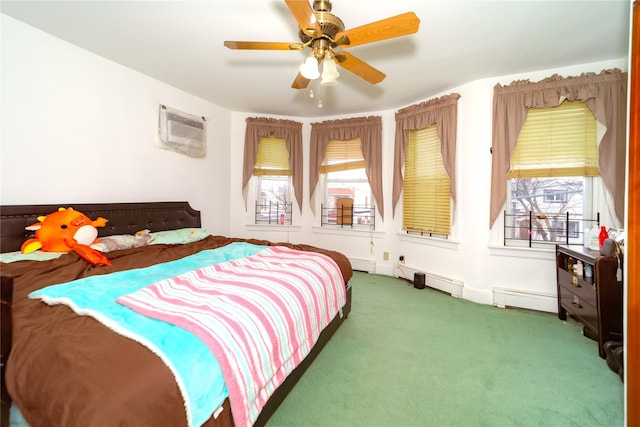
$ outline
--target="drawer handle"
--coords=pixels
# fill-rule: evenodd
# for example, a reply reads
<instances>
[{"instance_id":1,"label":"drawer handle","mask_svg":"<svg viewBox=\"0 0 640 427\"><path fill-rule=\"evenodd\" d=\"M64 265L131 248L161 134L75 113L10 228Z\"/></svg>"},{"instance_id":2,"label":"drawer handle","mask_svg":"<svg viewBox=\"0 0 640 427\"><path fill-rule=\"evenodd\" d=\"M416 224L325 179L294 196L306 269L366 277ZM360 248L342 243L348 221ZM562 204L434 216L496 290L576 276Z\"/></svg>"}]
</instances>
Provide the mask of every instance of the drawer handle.
<instances>
[{"instance_id":1,"label":"drawer handle","mask_svg":"<svg viewBox=\"0 0 640 427\"><path fill-rule=\"evenodd\" d=\"M575 306L577 308L583 308L583 306L582 306L578 303L574 301L571 301L571 304Z\"/></svg>"}]
</instances>

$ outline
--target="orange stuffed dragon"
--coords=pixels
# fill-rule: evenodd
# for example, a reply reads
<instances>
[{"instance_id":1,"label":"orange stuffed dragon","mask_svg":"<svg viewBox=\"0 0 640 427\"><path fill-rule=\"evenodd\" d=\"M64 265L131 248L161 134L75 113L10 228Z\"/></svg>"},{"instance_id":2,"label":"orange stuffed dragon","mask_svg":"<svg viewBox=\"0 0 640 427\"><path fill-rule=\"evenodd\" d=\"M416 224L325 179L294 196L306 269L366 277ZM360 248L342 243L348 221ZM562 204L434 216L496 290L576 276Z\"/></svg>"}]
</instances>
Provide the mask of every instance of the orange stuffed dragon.
<instances>
[{"instance_id":1,"label":"orange stuffed dragon","mask_svg":"<svg viewBox=\"0 0 640 427\"><path fill-rule=\"evenodd\" d=\"M38 216L39 222L24 228L28 230L35 230L35 237L24 242L21 248L21 252L26 254L41 249L46 252L75 252L84 259L95 265L110 265L110 261L101 253L88 246L97 242L98 231L96 227L105 227L107 219L100 217L94 221L82 213L71 208L59 208L58 211L45 216Z\"/></svg>"}]
</instances>

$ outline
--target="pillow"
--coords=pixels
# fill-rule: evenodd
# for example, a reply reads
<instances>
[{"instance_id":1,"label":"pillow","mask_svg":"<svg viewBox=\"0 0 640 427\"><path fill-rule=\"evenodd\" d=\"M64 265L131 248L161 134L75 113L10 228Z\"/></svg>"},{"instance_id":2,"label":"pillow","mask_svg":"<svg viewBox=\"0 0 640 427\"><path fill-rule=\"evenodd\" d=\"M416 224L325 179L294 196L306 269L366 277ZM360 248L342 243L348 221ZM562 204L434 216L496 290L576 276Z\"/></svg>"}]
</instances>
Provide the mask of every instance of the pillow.
<instances>
[{"instance_id":1,"label":"pillow","mask_svg":"<svg viewBox=\"0 0 640 427\"><path fill-rule=\"evenodd\" d=\"M26 260L46 261L56 259L67 252L51 252L37 251L26 254L21 253L21 251L16 251L12 252L4 253L0 254L0 262L8 263L17 261Z\"/></svg>"},{"instance_id":2,"label":"pillow","mask_svg":"<svg viewBox=\"0 0 640 427\"><path fill-rule=\"evenodd\" d=\"M183 244L201 240L212 234L209 231L203 228L182 228L184 229L179 229L157 232L150 233L154 238L151 244Z\"/></svg>"},{"instance_id":3,"label":"pillow","mask_svg":"<svg viewBox=\"0 0 640 427\"><path fill-rule=\"evenodd\" d=\"M142 230L133 235L113 235L100 238L100 241L91 245L91 248L103 252L109 252L115 250L119 250L142 247L150 244L154 238L148 230Z\"/></svg>"}]
</instances>

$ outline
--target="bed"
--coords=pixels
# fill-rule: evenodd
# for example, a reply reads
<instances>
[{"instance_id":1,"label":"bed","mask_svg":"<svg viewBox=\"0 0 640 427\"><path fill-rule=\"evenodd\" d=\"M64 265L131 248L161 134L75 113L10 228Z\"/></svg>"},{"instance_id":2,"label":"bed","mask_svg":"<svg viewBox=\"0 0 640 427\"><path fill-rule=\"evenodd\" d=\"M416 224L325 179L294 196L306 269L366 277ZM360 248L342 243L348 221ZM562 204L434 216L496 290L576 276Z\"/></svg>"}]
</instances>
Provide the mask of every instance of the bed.
<instances>
[{"instance_id":1,"label":"bed","mask_svg":"<svg viewBox=\"0 0 640 427\"><path fill-rule=\"evenodd\" d=\"M339 271L345 296L338 313L327 322L301 361L268 395L256 416L242 419L242 424L264 425L317 355L349 314L351 307L351 289L348 283L353 271L348 260L342 253L307 245L209 235L199 240L177 243L172 241L105 253L112 265L104 267L92 266L73 252L45 261L25 260L1 264L3 285L12 283L12 327L3 322L2 338L13 335L3 384L31 427L42 425L131 426L182 426L186 425L227 426L238 425L231 392L202 423L202 414L194 416L192 411L206 405L194 400L188 405L184 378L176 375L178 363L165 358L166 353L156 353L157 348L118 333L114 327L98 316L77 314L78 307L61 303L46 303L32 296L57 284L80 279L89 283L110 278L118 283L129 283L126 275L141 274L206 254L227 254L230 248L247 252L247 257L218 258L213 268L280 251L287 255L302 254L331 260ZM0 214L0 253L15 252L31 234L25 227L36 222L36 217L70 205L90 218L105 217L109 223L98 231L100 236L131 235L145 229L155 234L176 230L201 230L200 213L190 207L189 202L145 202L139 203L29 205L2 206ZM192 365L206 373L211 370L200 363L200 348L185 346L182 353L193 359ZM183 331L166 335L171 337L189 334ZM205 383L206 375L202 373L200 380Z\"/></svg>"}]
</instances>

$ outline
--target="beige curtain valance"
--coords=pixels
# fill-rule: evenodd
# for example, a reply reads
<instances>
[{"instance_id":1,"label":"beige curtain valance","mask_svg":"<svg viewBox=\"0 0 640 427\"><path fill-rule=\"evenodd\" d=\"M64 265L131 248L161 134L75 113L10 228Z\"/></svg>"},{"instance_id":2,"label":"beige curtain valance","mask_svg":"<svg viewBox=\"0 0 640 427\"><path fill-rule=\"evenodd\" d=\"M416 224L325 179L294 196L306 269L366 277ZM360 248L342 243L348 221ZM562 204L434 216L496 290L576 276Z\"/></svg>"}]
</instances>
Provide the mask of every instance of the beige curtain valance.
<instances>
[{"instance_id":1,"label":"beige curtain valance","mask_svg":"<svg viewBox=\"0 0 640 427\"><path fill-rule=\"evenodd\" d=\"M273 136L285 140L287 149L289 154L289 163L291 170L294 192L300 211L302 211L303 191L302 129L302 123L293 121L268 118L247 118L246 123L243 171L242 191L246 210L247 204L248 184L253 172L255 166L259 143L261 138Z\"/></svg>"},{"instance_id":2,"label":"beige curtain valance","mask_svg":"<svg viewBox=\"0 0 640 427\"><path fill-rule=\"evenodd\" d=\"M514 81L508 87L498 84L494 87L491 192L490 209L490 228L494 225L495 221L501 213L506 200L506 184L507 174L510 168L510 156L516 145L518 135L526 119L528 108L546 108L558 106L565 98L571 101L579 100L585 102L598 121L606 126L606 131L600 143L598 151L598 165L605 185L613 197L615 211L620 221L624 221L626 126L627 74L615 68L598 73L584 73L580 76L562 77L557 74L535 83L525 80Z\"/></svg>"}]
</instances>

